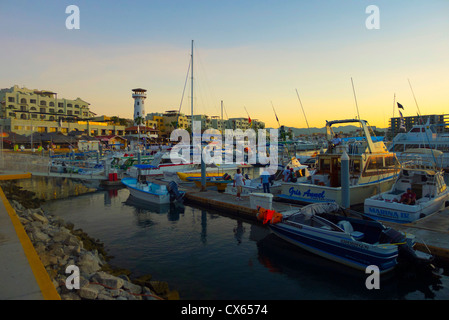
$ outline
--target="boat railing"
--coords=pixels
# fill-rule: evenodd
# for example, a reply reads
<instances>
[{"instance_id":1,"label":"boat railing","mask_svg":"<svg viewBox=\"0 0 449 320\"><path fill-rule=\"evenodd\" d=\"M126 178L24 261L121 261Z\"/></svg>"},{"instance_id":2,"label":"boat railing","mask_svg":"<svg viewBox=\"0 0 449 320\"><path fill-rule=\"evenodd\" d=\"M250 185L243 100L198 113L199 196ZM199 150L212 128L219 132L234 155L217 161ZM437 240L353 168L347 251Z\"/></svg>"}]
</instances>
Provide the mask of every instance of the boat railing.
<instances>
[{"instance_id":1,"label":"boat railing","mask_svg":"<svg viewBox=\"0 0 449 320\"><path fill-rule=\"evenodd\" d=\"M412 155L406 155L408 156L404 157L401 163L401 167L402 169L406 168L415 169L419 169L432 170L436 171L441 170L442 166L437 164L432 160L426 159L424 159L416 155L410 156Z\"/></svg>"}]
</instances>

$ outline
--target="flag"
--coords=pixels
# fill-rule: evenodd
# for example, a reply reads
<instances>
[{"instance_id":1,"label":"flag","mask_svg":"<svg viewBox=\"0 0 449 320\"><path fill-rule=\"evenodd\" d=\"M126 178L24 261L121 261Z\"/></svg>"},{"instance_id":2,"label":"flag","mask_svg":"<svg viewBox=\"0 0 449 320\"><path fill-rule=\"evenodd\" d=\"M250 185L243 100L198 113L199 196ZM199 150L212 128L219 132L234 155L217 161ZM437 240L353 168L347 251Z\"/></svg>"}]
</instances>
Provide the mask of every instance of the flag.
<instances>
[{"instance_id":1,"label":"flag","mask_svg":"<svg viewBox=\"0 0 449 320\"><path fill-rule=\"evenodd\" d=\"M251 123L252 121L250 117L248 117L248 123Z\"/></svg>"},{"instance_id":2,"label":"flag","mask_svg":"<svg viewBox=\"0 0 449 320\"><path fill-rule=\"evenodd\" d=\"M403 109L404 110L403 106L399 103L397 103L399 109Z\"/></svg>"},{"instance_id":3,"label":"flag","mask_svg":"<svg viewBox=\"0 0 449 320\"><path fill-rule=\"evenodd\" d=\"M404 118L400 110L399 109L400 119L400 129L404 129L405 132L405 123Z\"/></svg>"}]
</instances>

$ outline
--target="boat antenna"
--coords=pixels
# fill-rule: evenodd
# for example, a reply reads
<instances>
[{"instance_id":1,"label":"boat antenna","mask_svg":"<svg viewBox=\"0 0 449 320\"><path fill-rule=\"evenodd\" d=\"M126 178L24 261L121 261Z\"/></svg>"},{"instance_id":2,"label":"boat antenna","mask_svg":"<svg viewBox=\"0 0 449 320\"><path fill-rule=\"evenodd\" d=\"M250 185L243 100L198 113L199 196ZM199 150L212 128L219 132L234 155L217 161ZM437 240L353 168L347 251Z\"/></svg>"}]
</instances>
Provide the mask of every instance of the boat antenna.
<instances>
[{"instance_id":1,"label":"boat antenna","mask_svg":"<svg viewBox=\"0 0 449 320\"><path fill-rule=\"evenodd\" d=\"M409 79L408 80L408 81L410 88L412 92L412 94L414 98L415 103L418 110L418 115L421 116L421 112L420 112L419 108L414 92Z\"/></svg>"},{"instance_id":2,"label":"boat antenna","mask_svg":"<svg viewBox=\"0 0 449 320\"><path fill-rule=\"evenodd\" d=\"M394 150L394 127L392 122L391 124L391 137L393 144L393 149L391 150ZM394 117L395 110L396 104L396 95L394 92L393 107L393 116L391 121L393 121Z\"/></svg>"},{"instance_id":3,"label":"boat antenna","mask_svg":"<svg viewBox=\"0 0 449 320\"><path fill-rule=\"evenodd\" d=\"M275 114L276 119L279 126L280 128L281 126L278 119L274 106L272 102L273 101L270 101L274 112Z\"/></svg>"},{"instance_id":4,"label":"boat antenna","mask_svg":"<svg viewBox=\"0 0 449 320\"><path fill-rule=\"evenodd\" d=\"M423 119L422 119L418 104L412 87L411 84L410 80L408 78L408 82L414 98L416 106L418 110L418 119L419 119L424 123ZM429 147L431 151L432 156L435 163L435 167L439 166L438 165L434 152L434 151L431 144L428 136L426 132L425 136L429 145Z\"/></svg>"},{"instance_id":5,"label":"boat antenna","mask_svg":"<svg viewBox=\"0 0 449 320\"><path fill-rule=\"evenodd\" d=\"M353 80L351 76L351 80L353 91L355 101L356 107L358 118L360 121L360 117L358 105L356 96Z\"/></svg>"},{"instance_id":6,"label":"boat antenna","mask_svg":"<svg viewBox=\"0 0 449 320\"><path fill-rule=\"evenodd\" d=\"M307 119L306 114L305 114L303 106L297 89L295 89L296 91L297 96L301 107L302 109L303 115L304 115L307 126L308 127L309 135L311 138L311 133L309 125Z\"/></svg>"},{"instance_id":7,"label":"boat antenna","mask_svg":"<svg viewBox=\"0 0 449 320\"><path fill-rule=\"evenodd\" d=\"M251 123L252 123L252 120L245 106L244 107L246 114L247 112L248 118L248 122Z\"/></svg>"}]
</instances>

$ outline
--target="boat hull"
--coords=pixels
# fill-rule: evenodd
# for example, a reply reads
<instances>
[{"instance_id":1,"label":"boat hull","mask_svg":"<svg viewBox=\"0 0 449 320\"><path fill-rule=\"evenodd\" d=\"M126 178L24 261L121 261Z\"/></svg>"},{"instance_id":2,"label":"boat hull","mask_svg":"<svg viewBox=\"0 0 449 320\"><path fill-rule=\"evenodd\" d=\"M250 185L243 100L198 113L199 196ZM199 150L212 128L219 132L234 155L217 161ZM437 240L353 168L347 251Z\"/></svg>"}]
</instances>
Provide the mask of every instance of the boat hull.
<instances>
[{"instance_id":1,"label":"boat hull","mask_svg":"<svg viewBox=\"0 0 449 320\"><path fill-rule=\"evenodd\" d=\"M287 200L291 200L309 203L328 202L335 202L342 206L342 187L330 187L317 185L306 183L295 183L283 182L281 192L278 196ZM392 176L379 182L362 184L353 186L350 187L350 205L364 204L364 200L376 194L390 190L396 178Z\"/></svg>"},{"instance_id":2,"label":"boat hull","mask_svg":"<svg viewBox=\"0 0 449 320\"><path fill-rule=\"evenodd\" d=\"M368 266L373 265L377 266L380 272L384 273L393 269L397 264L398 251L397 246L388 245L382 246L377 246L368 244L355 240L349 235L342 235L341 233L323 230L318 230L308 226L303 226L300 228L290 226L284 223L279 223L269 226L272 232L280 238L314 254L318 255L322 257L353 268L365 271Z\"/></svg>"},{"instance_id":3,"label":"boat hull","mask_svg":"<svg viewBox=\"0 0 449 320\"><path fill-rule=\"evenodd\" d=\"M158 204L166 204L170 203L170 194L165 189L165 192L161 190L162 191L150 191L149 187L148 190L143 190L139 188L137 184L137 180L133 178L123 178L121 181L127 188L132 196L142 201Z\"/></svg>"},{"instance_id":4,"label":"boat hull","mask_svg":"<svg viewBox=\"0 0 449 320\"><path fill-rule=\"evenodd\" d=\"M366 199L364 205L364 213L376 219L401 223L409 223L439 211L444 208L449 196L448 192L445 193L436 198L431 200L433 201L419 202L415 205L409 205L396 202L387 201L379 197L374 197Z\"/></svg>"}]
</instances>

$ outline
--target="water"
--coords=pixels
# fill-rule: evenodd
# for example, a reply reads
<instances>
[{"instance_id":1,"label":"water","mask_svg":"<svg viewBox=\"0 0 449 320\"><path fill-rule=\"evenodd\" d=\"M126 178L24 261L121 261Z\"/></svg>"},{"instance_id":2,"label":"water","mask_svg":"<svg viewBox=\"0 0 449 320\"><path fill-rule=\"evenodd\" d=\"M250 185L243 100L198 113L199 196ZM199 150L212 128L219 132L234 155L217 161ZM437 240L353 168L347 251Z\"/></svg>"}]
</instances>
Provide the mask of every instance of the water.
<instances>
[{"instance_id":1,"label":"water","mask_svg":"<svg viewBox=\"0 0 449 320\"><path fill-rule=\"evenodd\" d=\"M151 273L153 280L167 281L170 289L179 291L181 299L216 300L229 299L234 300L251 299L275 300L320 299L449 299L449 275L443 275L439 278L422 279L412 275L395 272L381 276L380 290L367 290L365 284L365 274L315 256L290 245L269 234L269 229L246 220L230 217L220 213L187 206L183 207L175 206L150 207L133 201L127 189L94 192L93 193L47 202L44 207L46 211L61 217L104 243L110 255L114 257L110 262L113 266L129 269L134 277Z\"/></svg>"}]
</instances>

